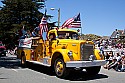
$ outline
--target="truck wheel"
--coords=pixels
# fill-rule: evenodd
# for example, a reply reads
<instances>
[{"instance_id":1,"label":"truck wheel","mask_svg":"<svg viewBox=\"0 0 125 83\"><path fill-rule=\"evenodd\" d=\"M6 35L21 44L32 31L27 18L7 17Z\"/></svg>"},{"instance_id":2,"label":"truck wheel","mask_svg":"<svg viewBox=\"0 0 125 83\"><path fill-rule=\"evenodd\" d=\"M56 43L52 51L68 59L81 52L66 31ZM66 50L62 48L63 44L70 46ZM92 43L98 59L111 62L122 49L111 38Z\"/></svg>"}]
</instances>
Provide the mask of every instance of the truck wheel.
<instances>
[{"instance_id":1,"label":"truck wheel","mask_svg":"<svg viewBox=\"0 0 125 83\"><path fill-rule=\"evenodd\" d=\"M22 67L26 67L26 58L27 57L23 56L21 58L21 65Z\"/></svg>"},{"instance_id":2,"label":"truck wheel","mask_svg":"<svg viewBox=\"0 0 125 83\"><path fill-rule=\"evenodd\" d=\"M54 70L57 76L61 78L64 78L68 76L69 74L69 69L67 69L65 64L63 60L64 59L58 58L55 60L54 66Z\"/></svg>"},{"instance_id":3,"label":"truck wheel","mask_svg":"<svg viewBox=\"0 0 125 83\"><path fill-rule=\"evenodd\" d=\"M96 67L92 67L86 68L87 73L90 75L94 75L98 74L101 68L101 66L94 66Z\"/></svg>"}]
</instances>

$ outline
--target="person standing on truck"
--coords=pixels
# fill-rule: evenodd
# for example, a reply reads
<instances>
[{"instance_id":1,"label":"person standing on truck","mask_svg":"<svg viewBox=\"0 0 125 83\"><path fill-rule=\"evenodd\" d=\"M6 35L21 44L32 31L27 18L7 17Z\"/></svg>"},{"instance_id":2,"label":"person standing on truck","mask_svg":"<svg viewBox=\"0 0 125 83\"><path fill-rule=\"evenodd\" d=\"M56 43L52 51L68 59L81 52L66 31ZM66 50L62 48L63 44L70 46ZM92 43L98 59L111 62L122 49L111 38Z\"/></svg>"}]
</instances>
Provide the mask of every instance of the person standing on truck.
<instances>
[{"instance_id":1,"label":"person standing on truck","mask_svg":"<svg viewBox=\"0 0 125 83\"><path fill-rule=\"evenodd\" d=\"M55 40L54 35L55 34L51 34L49 37L49 39L50 41Z\"/></svg>"},{"instance_id":2,"label":"person standing on truck","mask_svg":"<svg viewBox=\"0 0 125 83\"><path fill-rule=\"evenodd\" d=\"M53 42L52 41L56 39L56 37L54 33L51 33L49 36L49 53L52 53L52 46Z\"/></svg>"},{"instance_id":3,"label":"person standing on truck","mask_svg":"<svg viewBox=\"0 0 125 83\"><path fill-rule=\"evenodd\" d=\"M32 33L32 37L37 37L35 30L33 30Z\"/></svg>"},{"instance_id":4,"label":"person standing on truck","mask_svg":"<svg viewBox=\"0 0 125 83\"><path fill-rule=\"evenodd\" d=\"M39 37L40 35L39 31L40 33L40 27L36 27L32 32L32 36L35 37Z\"/></svg>"},{"instance_id":5,"label":"person standing on truck","mask_svg":"<svg viewBox=\"0 0 125 83\"><path fill-rule=\"evenodd\" d=\"M34 29L36 33L37 36L41 36L40 35L39 31L40 33L40 27L39 26Z\"/></svg>"},{"instance_id":6,"label":"person standing on truck","mask_svg":"<svg viewBox=\"0 0 125 83\"><path fill-rule=\"evenodd\" d=\"M40 25L39 23L40 33L41 38L42 37L44 45L45 45L44 48L45 46L44 51L44 56L46 56L46 40L48 40L48 34L47 36L48 32L47 20L46 15L46 11L45 9L45 13L41 20Z\"/></svg>"},{"instance_id":7,"label":"person standing on truck","mask_svg":"<svg viewBox=\"0 0 125 83\"><path fill-rule=\"evenodd\" d=\"M22 26L24 27L20 29L19 32L20 39L25 39L27 33L24 26Z\"/></svg>"}]
</instances>

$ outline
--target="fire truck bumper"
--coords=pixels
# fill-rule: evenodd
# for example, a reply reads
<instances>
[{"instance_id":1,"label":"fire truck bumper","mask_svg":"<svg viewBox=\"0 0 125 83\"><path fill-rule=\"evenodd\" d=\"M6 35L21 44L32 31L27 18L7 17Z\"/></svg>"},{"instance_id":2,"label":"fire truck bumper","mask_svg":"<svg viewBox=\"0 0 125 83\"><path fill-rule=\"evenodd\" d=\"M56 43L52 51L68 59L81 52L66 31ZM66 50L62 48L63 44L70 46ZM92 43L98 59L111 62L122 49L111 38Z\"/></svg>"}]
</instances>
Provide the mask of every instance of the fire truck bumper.
<instances>
[{"instance_id":1,"label":"fire truck bumper","mask_svg":"<svg viewBox=\"0 0 125 83\"><path fill-rule=\"evenodd\" d=\"M74 67L78 68L83 67L89 67L98 66L102 66L106 64L106 61L104 60L95 60L93 61L72 61L66 62L66 67Z\"/></svg>"}]
</instances>

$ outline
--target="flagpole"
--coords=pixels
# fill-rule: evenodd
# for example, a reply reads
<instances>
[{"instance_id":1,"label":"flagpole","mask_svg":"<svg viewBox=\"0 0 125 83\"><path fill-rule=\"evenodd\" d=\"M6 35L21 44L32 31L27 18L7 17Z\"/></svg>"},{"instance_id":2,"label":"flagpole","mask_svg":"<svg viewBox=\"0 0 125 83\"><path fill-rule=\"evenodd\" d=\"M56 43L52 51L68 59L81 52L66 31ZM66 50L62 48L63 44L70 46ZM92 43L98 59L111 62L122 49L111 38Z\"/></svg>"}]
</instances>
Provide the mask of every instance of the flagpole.
<instances>
[{"instance_id":1,"label":"flagpole","mask_svg":"<svg viewBox=\"0 0 125 83\"><path fill-rule=\"evenodd\" d=\"M60 8L57 9L53 8L49 8L52 10L57 10L58 12L58 26L57 26L59 30L60 24Z\"/></svg>"},{"instance_id":2,"label":"flagpole","mask_svg":"<svg viewBox=\"0 0 125 83\"><path fill-rule=\"evenodd\" d=\"M81 40L82 38L82 25L81 27ZM79 20L81 21L81 19ZM83 23L81 23L81 24L82 24Z\"/></svg>"},{"instance_id":3,"label":"flagpole","mask_svg":"<svg viewBox=\"0 0 125 83\"><path fill-rule=\"evenodd\" d=\"M82 26L81 28L81 38L82 36Z\"/></svg>"},{"instance_id":4,"label":"flagpole","mask_svg":"<svg viewBox=\"0 0 125 83\"><path fill-rule=\"evenodd\" d=\"M58 28L59 30L60 22L60 7L58 10Z\"/></svg>"}]
</instances>

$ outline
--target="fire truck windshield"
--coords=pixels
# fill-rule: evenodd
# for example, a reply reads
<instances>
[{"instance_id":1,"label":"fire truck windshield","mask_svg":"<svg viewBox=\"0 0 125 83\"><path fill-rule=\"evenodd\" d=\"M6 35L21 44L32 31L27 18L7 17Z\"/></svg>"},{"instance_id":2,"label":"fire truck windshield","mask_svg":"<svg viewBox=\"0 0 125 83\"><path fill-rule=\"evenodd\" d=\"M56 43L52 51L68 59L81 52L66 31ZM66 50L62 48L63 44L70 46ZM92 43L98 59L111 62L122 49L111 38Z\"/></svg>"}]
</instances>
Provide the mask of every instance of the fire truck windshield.
<instances>
[{"instance_id":1,"label":"fire truck windshield","mask_svg":"<svg viewBox=\"0 0 125 83\"><path fill-rule=\"evenodd\" d=\"M79 38L78 39L78 34L76 32L66 31L58 31L57 35L58 33L58 38L61 39L71 39L78 40Z\"/></svg>"}]
</instances>

